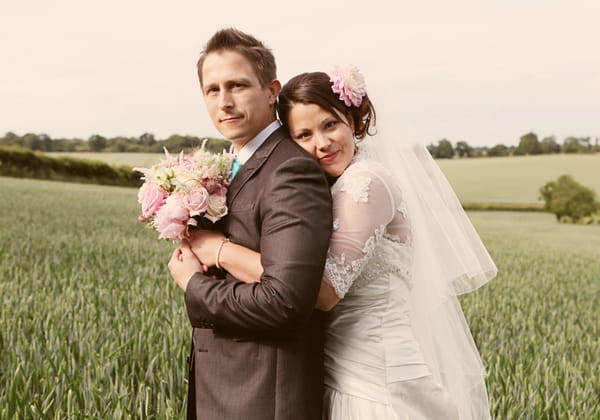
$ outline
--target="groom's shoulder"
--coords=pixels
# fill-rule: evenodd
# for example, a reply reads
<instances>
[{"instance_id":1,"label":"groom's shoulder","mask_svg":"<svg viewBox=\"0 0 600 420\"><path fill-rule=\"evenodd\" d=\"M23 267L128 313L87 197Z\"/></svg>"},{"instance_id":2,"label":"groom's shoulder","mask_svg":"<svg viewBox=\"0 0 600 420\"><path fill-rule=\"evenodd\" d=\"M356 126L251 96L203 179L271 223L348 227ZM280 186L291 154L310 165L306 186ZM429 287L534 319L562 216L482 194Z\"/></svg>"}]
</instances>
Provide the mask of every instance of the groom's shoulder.
<instances>
[{"instance_id":1,"label":"groom's shoulder","mask_svg":"<svg viewBox=\"0 0 600 420\"><path fill-rule=\"evenodd\" d=\"M320 166L317 161L313 157L290 138L288 133L282 127L275 133L277 136L276 142L268 158L269 166L278 166L283 164L290 165L299 165L312 167L316 170L320 171Z\"/></svg>"},{"instance_id":2,"label":"groom's shoulder","mask_svg":"<svg viewBox=\"0 0 600 420\"><path fill-rule=\"evenodd\" d=\"M281 140L274 150L271 156L271 162L274 167L300 168L304 171L306 171L322 173L322 170L316 159L309 154L288 137Z\"/></svg>"}]
</instances>

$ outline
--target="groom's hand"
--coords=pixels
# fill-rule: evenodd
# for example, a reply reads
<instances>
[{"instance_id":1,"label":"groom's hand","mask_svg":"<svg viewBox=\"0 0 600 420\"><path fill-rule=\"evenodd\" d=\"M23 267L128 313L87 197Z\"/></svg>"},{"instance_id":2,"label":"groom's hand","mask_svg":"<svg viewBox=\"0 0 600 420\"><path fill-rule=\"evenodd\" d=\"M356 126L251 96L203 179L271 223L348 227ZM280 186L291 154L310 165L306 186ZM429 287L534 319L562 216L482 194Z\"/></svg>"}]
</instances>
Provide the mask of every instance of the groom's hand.
<instances>
[{"instance_id":1,"label":"groom's hand","mask_svg":"<svg viewBox=\"0 0 600 420\"><path fill-rule=\"evenodd\" d=\"M194 255L187 241L182 241L181 246L175 249L168 264L168 268L172 278L181 289L185 291L189 281L194 274L198 272L204 272L205 268L198 258Z\"/></svg>"}]
</instances>

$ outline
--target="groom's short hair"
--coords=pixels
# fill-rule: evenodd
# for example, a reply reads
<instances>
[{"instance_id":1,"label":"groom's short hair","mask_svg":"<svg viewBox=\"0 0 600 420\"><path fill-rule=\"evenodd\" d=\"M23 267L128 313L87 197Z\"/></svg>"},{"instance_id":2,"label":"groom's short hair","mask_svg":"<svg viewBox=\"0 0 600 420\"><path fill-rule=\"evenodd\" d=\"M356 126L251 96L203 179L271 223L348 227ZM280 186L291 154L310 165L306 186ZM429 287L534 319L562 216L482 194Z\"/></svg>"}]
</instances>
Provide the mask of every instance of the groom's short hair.
<instances>
[{"instance_id":1,"label":"groom's short hair","mask_svg":"<svg viewBox=\"0 0 600 420\"><path fill-rule=\"evenodd\" d=\"M202 84L202 66L207 55L214 52L225 51L233 51L243 55L251 64L263 88L267 86L272 81L276 79L276 65L274 56L271 50L260 41L254 37L239 30L234 28L226 28L218 31L208 40L203 50L197 63L197 70L201 86Z\"/></svg>"}]
</instances>

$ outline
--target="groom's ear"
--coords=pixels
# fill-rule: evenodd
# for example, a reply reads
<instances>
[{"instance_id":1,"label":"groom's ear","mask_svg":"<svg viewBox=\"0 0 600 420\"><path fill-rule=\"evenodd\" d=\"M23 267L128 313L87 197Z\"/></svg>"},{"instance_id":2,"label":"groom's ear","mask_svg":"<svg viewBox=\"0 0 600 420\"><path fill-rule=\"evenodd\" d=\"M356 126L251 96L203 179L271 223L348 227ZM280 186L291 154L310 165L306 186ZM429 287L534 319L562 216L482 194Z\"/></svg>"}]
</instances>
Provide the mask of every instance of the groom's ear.
<instances>
[{"instance_id":1,"label":"groom's ear","mask_svg":"<svg viewBox=\"0 0 600 420\"><path fill-rule=\"evenodd\" d=\"M281 90L281 84L277 79L270 81L266 88L268 89L270 95L269 98L269 104L272 105L276 103L279 94Z\"/></svg>"}]
</instances>

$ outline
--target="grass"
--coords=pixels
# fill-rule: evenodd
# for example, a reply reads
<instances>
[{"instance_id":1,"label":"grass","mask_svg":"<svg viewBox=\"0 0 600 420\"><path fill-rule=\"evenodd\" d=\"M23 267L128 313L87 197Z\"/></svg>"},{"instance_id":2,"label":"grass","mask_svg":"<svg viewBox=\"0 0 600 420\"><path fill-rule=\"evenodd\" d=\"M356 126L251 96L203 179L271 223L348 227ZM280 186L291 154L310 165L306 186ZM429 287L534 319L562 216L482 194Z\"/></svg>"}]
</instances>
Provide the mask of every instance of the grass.
<instances>
[{"instance_id":1,"label":"grass","mask_svg":"<svg viewBox=\"0 0 600 420\"><path fill-rule=\"evenodd\" d=\"M172 245L156 240L156 235L136 222L137 208L135 189L4 178L0 178L0 188L3 198L0 216L2 231L0 246L0 292L3 300L0 312L0 343L3 350L0 361L0 419L156 418L183 418L186 373L185 360L189 344L189 330L181 293L173 284L165 269Z\"/></svg>"},{"instance_id":2,"label":"grass","mask_svg":"<svg viewBox=\"0 0 600 420\"><path fill-rule=\"evenodd\" d=\"M164 419L185 418L186 364L190 333L181 291L170 280L165 266L174 245L156 239L157 235L137 222L136 189L6 178L0 178L0 193L4 199L0 211L1 240L0 245L0 346L0 419ZM500 275L481 289L462 298L463 307L489 373L488 386L493 414L495 419L599 419L600 371L600 308L600 229L596 227L558 224L551 215L536 213L474 212L469 214L499 267Z\"/></svg>"},{"instance_id":3,"label":"grass","mask_svg":"<svg viewBox=\"0 0 600 420\"><path fill-rule=\"evenodd\" d=\"M600 394L600 323L600 231L599 227L559 224L552 215L532 213L473 212L470 216L499 267L499 275L480 290L462 298L463 307L489 373L488 385L494 417L498 419L585 419L600 418L600 406L597 401Z\"/></svg>"}]
</instances>

